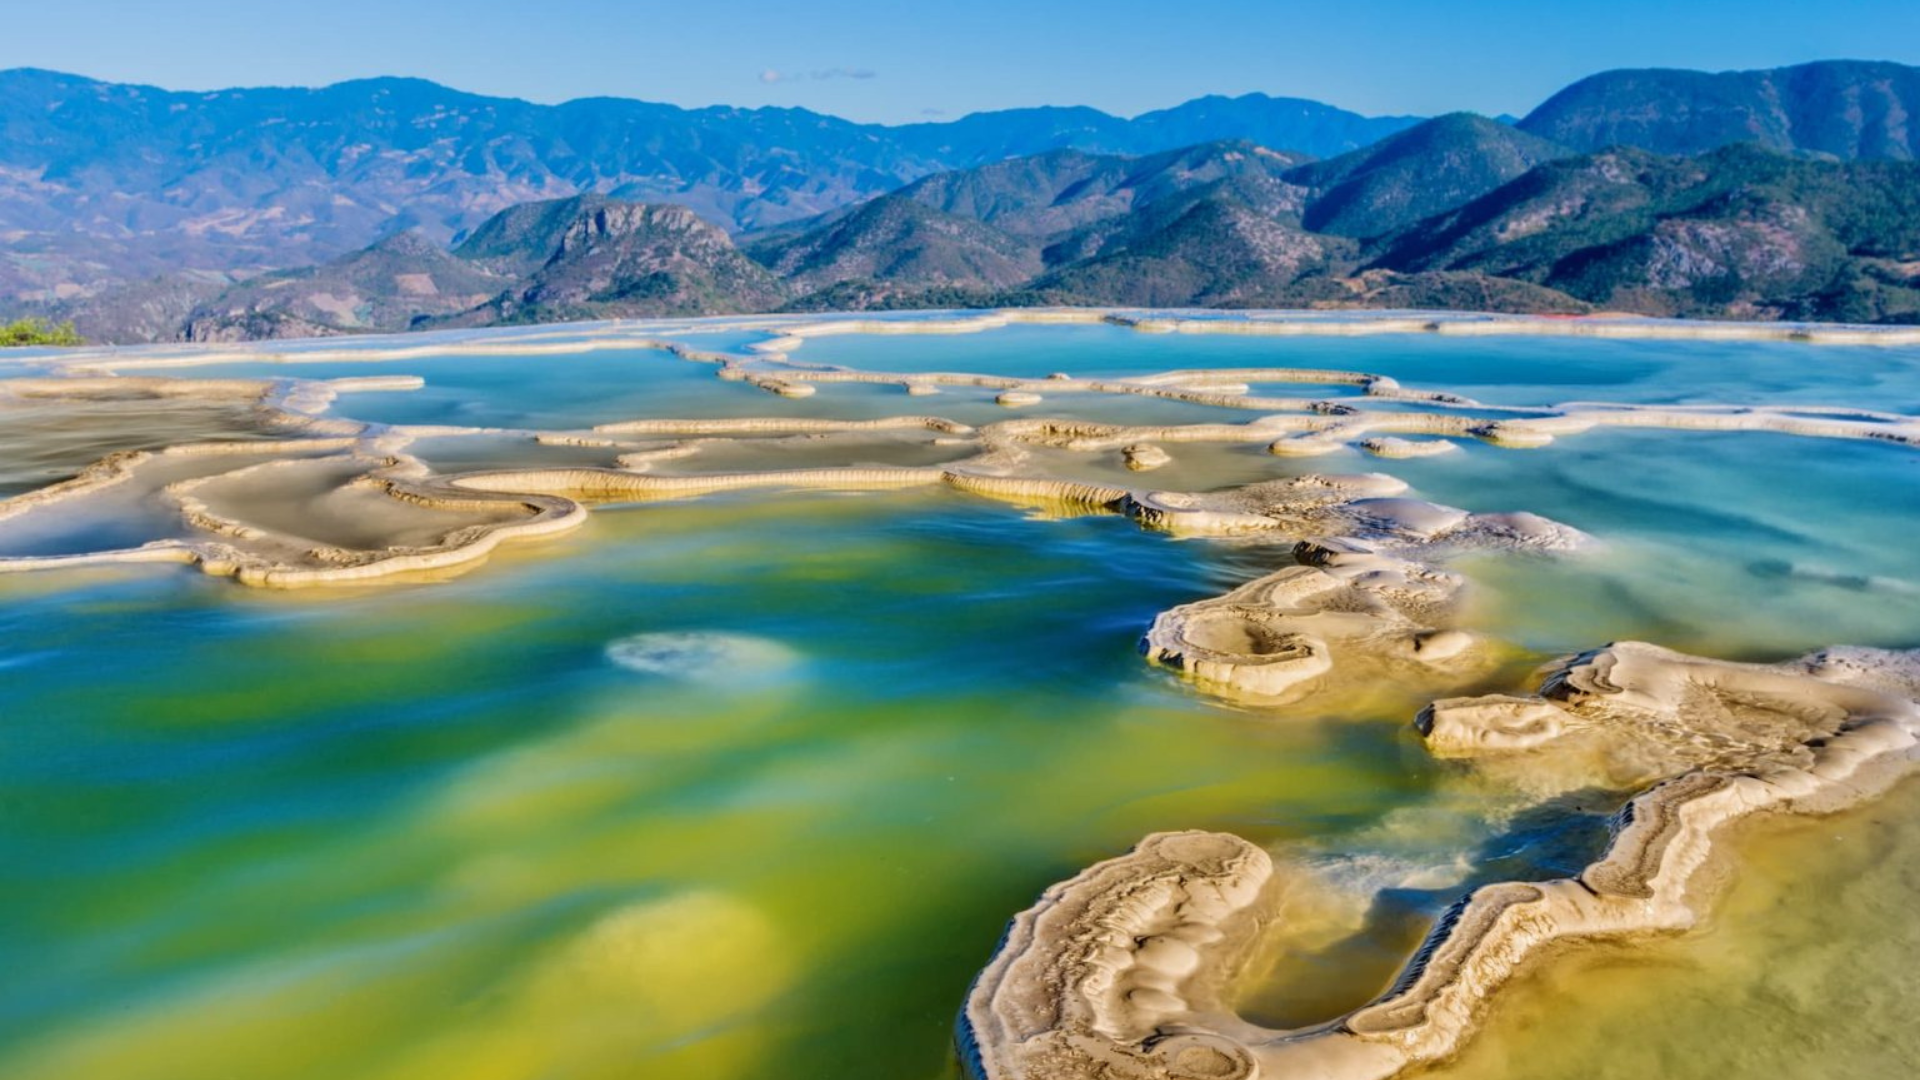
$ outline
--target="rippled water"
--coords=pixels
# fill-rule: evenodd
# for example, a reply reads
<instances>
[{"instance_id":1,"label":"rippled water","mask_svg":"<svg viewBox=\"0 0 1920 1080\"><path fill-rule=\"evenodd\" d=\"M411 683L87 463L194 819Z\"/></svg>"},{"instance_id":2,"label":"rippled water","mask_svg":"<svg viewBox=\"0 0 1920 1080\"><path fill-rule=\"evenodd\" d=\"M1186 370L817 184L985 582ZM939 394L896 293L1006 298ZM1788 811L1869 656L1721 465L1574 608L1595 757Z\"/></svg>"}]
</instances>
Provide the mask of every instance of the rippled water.
<instances>
[{"instance_id":1,"label":"rippled water","mask_svg":"<svg viewBox=\"0 0 1920 1080\"><path fill-rule=\"evenodd\" d=\"M1423 701L1385 686L1354 714L1276 717L1221 707L1139 661L1134 644L1155 613L1283 565L1286 545L1167 540L1112 517L1051 520L948 491L878 495L754 494L600 509L581 533L505 550L480 569L443 583L277 595L166 567L0 576L0 957L0 1074L10 1078L302 1078L949 1077L952 1016L1007 919L1046 886L1160 828L1224 828L1316 861L1348 889L1245 996L1249 1016L1280 1023L1333 1016L1376 993L1437 911L1476 880L1561 875L1592 854L1604 805L1513 816L1502 795L1429 758L1405 722ZM1833 642L1920 646L1920 455L1892 446L1749 434L1599 431L1526 452L1473 444L1446 458L1387 463L1348 452L1307 462L1233 450L1179 452L1156 486L1203 461L1219 485L1313 470L1394 472L1423 496L1477 510L1531 509L1594 533L1604 549L1571 559L1469 558L1474 623L1524 650L1504 678L1556 653L1630 636L1725 657L1780 658ZM1920 932L1908 901L1920 872L1920 788L1832 820L1758 823L1743 836L1748 868L1707 930L1638 951L1592 946L1499 995L1491 1029L1444 1076L1896 1076L1920 1064L1920 1037L1909 1033ZM878 369L1132 373L1176 367L1290 365L1373 371L1494 401L1793 401L1911 411L1920 405L1920 351L1767 345L1393 338L1271 340L1140 335L1110 328L1019 328L963 337L820 338L795 358ZM892 388L828 386L806 401L776 400L663 353L635 350L552 357L449 357L366 365L223 365L170 376L423 374L423 391L343 396L336 412L385 422L573 426L648 415L997 416L984 390L907 400ZM1059 397L1033 414L1231 418L1182 404Z\"/></svg>"}]
</instances>

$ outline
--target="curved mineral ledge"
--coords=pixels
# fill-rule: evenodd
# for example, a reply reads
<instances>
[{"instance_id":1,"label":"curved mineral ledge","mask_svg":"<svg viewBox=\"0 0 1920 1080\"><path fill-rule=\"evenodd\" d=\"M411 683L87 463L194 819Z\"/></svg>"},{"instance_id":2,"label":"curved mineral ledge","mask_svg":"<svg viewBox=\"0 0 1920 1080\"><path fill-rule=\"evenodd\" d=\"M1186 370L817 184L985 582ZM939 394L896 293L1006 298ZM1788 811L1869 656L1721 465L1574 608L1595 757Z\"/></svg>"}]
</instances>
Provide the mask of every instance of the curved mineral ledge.
<instances>
[{"instance_id":1,"label":"curved mineral ledge","mask_svg":"<svg viewBox=\"0 0 1920 1080\"><path fill-rule=\"evenodd\" d=\"M1894 345L1920 342L1920 331L1909 327L1836 324L1712 322L1600 314L1570 318L1454 312L1307 313L1282 311L1214 312L1170 312L1089 308L1081 309L1005 309L958 317L899 319L843 319L786 325L776 332L785 335L763 344L770 351L787 352L816 337L851 334L951 334L979 332L1020 324L1108 324L1147 333L1223 334L1287 337L1314 336L1366 336L1384 334L1499 335L1661 340L1749 340L1831 345Z\"/></svg>"},{"instance_id":2,"label":"curved mineral ledge","mask_svg":"<svg viewBox=\"0 0 1920 1080\"><path fill-rule=\"evenodd\" d=\"M983 1080L1195 1080L1205 1077L1378 1080L1449 1057L1473 1033L1499 986L1560 943L1579 938L1615 938L1688 928L1700 918L1722 868L1718 841L1735 822L1765 812L1828 812L1874 796L1910 767L1920 746L1920 653L1836 648L1776 666L1697 659L1639 643L1623 643L1570 659L1551 671L1537 695L1444 700L1422 714L1420 728L1438 752L1475 756L1547 753L1582 733L1613 747L1649 746L1664 770L1617 815L1607 852L1572 879L1482 886L1445 912L1388 992L1370 1004L1322 1025L1287 1031L1259 1028L1236 1017L1222 991L1270 910L1276 873L1260 848L1224 833L1162 834L1049 890L1015 921L969 995L958 1023L958 1051L970 1075Z\"/></svg>"},{"instance_id":3,"label":"curved mineral ledge","mask_svg":"<svg viewBox=\"0 0 1920 1080\"><path fill-rule=\"evenodd\" d=\"M118 563L180 562L250 585L281 588L366 582L403 575L448 571L480 562L504 541L556 534L584 523L586 510L571 500L540 495L479 495L446 487L416 460L402 456L364 458L356 456L370 444L363 440L341 438L198 444L112 455L73 480L0 502L0 518L57 511L62 505L138 479L146 469L184 460L232 458L251 463L220 468L167 484L153 495L174 507L191 535L183 539L160 539L135 548L73 554L0 558L0 572L69 568ZM274 470L340 468L343 463L356 463L346 481L315 490L313 500L351 491L372 507L389 500L396 511L409 506L439 512L425 516L438 525L421 538L402 530L391 541L366 548L334 546L250 521L245 510L217 511L202 496L211 486L243 480Z\"/></svg>"},{"instance_id":4,"label":"curved mineral ledge","mask_svg":"<svg viewBox=\"0 0 1920 1080\"><path fill-rule=\"evenodd\" d=\"M1444 439L1410 440L1394 436L1380 436L1361 440L1357 445L1363 450L1377 457L1399 459L1429 457L1459 451L1459 444Z\"/></svg>"},{"instance_id":5,"label":"curved mineral ledge","mask_svg":"<svg viewBox=\"0 0 1920 1080\"><path fill-rule=\"evenodd\" d=\"M1248 936L1250 911L1274 871L1267 853L1233 835L1189 831L1149 836L1127 855L1094 866L1044 893L1037 905L1015 917L997 955L977 980L959 1025L961 1055L973 1076L1050 1078L1253 1077L1258 1066L1244 1045L1198 1026L1188 995L1207 997L1206 975L1224 943Z\"/></svg>"},{"instance_id":6,"label":"curved mineral ledge","mask_svg":"<svg viewBox=\"0 0 1920 1080\"><path fill-rule=\"evenodd\" d=\"M248 550L238 537L202 508L180 506L210 539L161 542L132 551L0 561L0 571L97 561L181 559L258 584L370 578L404 570L465 565L505 538L569 529L584 512L574 498L662 498L755 487L811 487L858 490L937 484L1054 512L1123 512L1148 527L1186 535L1278 535L1292 539L1354 537L1405 544L1569 548L1583 539L1574 531L1524 515L1474 515L1399 497L1404 486L1387 476L1307 477L1209 493L1134 491L1048 475L1033 466L1033 447L1120 454L1130 469L1144 472L1169 460L1160 443L1258 443L1280 454L1323 454L1354 446L1387 458L1444 452L1469 436L1500 446L1529 447L1598 427L1638 426L1696 430L1754 430L1920 446L1920 418L1842 407L1633 406L1594 402L1532 407L1484 405L1458 395L1405 388L1389 377L1361 372L1281 367L1179 370L1121 378L1024 378L963 373L888 373L793 362L784 354L812 337L838 333L960 333L1019 323L1110 323L1147 332L1278 334L1413 331L1467 332L1732 333L1728 328L1613 321L1582 323L1463 317L1186 316L1131 312L1021 311L942 319L805 321L748 319L726 324L770 335L743 355L707 351L658 337L671 323L349 348L265 347L239 352L81 353L47 366L63 375L0 380L0 399L160 398L241 403L280 444L336 437L360 442L357 452L391 456L415 438L510 435L549 445L605 446L616 468L512 469L445 479L393 457L394 498L464 500L483 516L500 508L527 521L483 522L425 545L352 553L272 541ZM1060 393L1147 397L1264 414L1230 423L1135 426L1073 420L1014 418L976 428L930 415L852 421L804 418L642 419L601 425L587 433L424 426L385 427L324 415L341 392L417 388L421 380L409 375L337 379L181 379L84 373L249 358L287 361L408 359L465 353L538 355L638 345L715 367L720 378L791 396L839 383L894 384L916 393L952 386L992 390L1009 406ZM963 461L880 463L852 452L819 468L787 468L687 476L665 475L664 464L708 449L735 467L759 462L717 452L729 440L892 431L932 431L938 443L977 451ZM71 481L0 503L0 518L29 513L122 481L147 458L113 456ZM1219 634L1248 633L1279 615L1199 616L1178 655L1201 655ZM1360 393L1336 399L1260 396L1252 390L1274 384L1345 386ZM1366 409L1369 399L1414 403L1423 410ZM1887 335L1834 331L1839 340L1895 340ZM492 497L494 510L477 507L475 496ZM762 440L753 449L778 452L781 446Z\"/></svg>"},{"instance_id":7,"label":"curved mineral ledge","mask_svg":"<svg viewBox=\"0 0 1920 1080\"><path fill-rule=\"evenodd\" d=\"M1337 535L1350 530L1348 508L1360 500L1396 496L1408 490L1405 482L1383 474L1332 476L1311 474L1295 478L1261 482L1219 492L1197 493L1155 491L1132 495L1128 513L1146 527L1184 536L1225 536L1275 532L1302 538Z\"/></svg>"},{"instance_id":8,"label":"curved mineral ledge","mask_svg":"<svg viewBox=\"0 0 1920 1080\"><path fill-rule=\"evenodd\" d=\"M900 416L871 420L843 420L779 417L728 418L703 420L649 419L615 422L596 426L593 431L603 434L630 434L664 436L710 436L873 432L906 429L922 429L943 434L970 434L974 428L944 418L925 416Z\"/></svg>"},{"instance_id":9,"label":"curved mineral ledge","mask_svg":"<svg viewBox=\"0 0 1920 1080\"><path fill-rule=\"evenodd\" d=\"M1205 690L1251 704L1280 704L1316 691L1336 667L1343 682L1390 679L1436 688L1465 686L1487 675L1497 659L1481 637L1445 626L1462 583L1459 577L1392 557L1303 543L1298 549L1299 564L1251 582L1220 597L1176 607L1158 616L1142 641L1142 651L1151 661L1179 668Z\"/></svg>"},{"instance_id":10,"label":"curved mineral ledge","mask_svg":"<svg viewBox=\"0 0 1920 1080\"><path fill-rule=\"evenodd\" d=\"M137 450L112 453L86 467L74 477L0 500L0 522L90 495L132 481L142 467L152 463L195 457L229 457L284 454L293 455L350 449L358 443L354 438L329 438L247 442L190 443L158 450Z\"/></svg>"},{"instance_id":11,"label":"curved mineral ledge","mask_svg":"<svg viewBox=\"0 0 1920 1080\"><path fill-rule=\"evenodd\" d=\"M425 506L462 506L484 514L503 509L530 516L528 521L480 522L432 544L351 555L225 520L179 487L177 503L189 523L221 540L219 548L190 542L162 544L175 557L256 585L368 579L402 571L444 568L476 560L506 538L555 532L578 523L584 511L576 501L680 498L733 490L786 487L857 491L940 485L1002 501L1069 512L1119 513L1153 529L1191 536L1274 534L1289 538L1367 537L1405 544L1456 540L1542 547L1570 546L1582 538L1571 530L1522 515L1478 515L1399 497L1406 485L1386 475L1305 476L1208 493L1141 491L1059 479L1026 471L1026 442L1073 440L1108 431L1101 426L1059 421L1014 422L978 430L937 417L907 416L861 421L772 418L701 420L640 420L604 425L591 434L518 433L536 443L628 447L615 458L620 467L516 468L441 477L399 451L421 431L395 428L368 435L364 424L340 421L359 438L277 440L174 448L167 455L257 448L268 455L339 448L374 454L366 480L391 496ZM923 430L975 456L945 465L853 465L668 475L654 470L663 463L728 443L774 452L831 438ZM122 481L146 456L112 458L66 484L0 503L0 518ZM0 561L0 571L74 565L80 556ZM163 557L143 548L138 554L103 552L84 557L90 562ZM1158 447L1137 446L1132 456L1146 465ZM623 442L629 437L665 437L665 442ZM493 433L433 429L439 435ZM256 540L252 553L231 545ZM260 392L260 384L246 384L235 391Z\"/></svg>"},{"instance_id":12,"label":"curved mineral ledge","mask_svg":"<svg viewBox=\"0 0 1920 1080\"><path fill-rule=\"evenodd\" d=\"M1046 392L1127 395L1272 414L1243 425L1189 425L1179 437L1167 429L1107 427L1104 433L1078 437L1074 449L1103 440L1117 447L1136 440L1181 438L1193 441L1265 440L1273 454L1295 456L1326 454L1350 445L1384 456L1411 456L1445 452L1446 442L1409 442L1393 435L1472 436L1501 447L1530 449L1601 425L1699 430L1752 431L1920 445L1920 419L1840 407L1644 406L1581 402L1535 406L1496 406L1448 392L1407 389L1388 376L1359 372L1293 368L1199 369L1108 379L1056 375L1040 378L955 373L898 373L796 363L784 354L807 338L842 333L954 333L990 329L1018 322L1089 321L1047 318L1041 313L997 312L971 319L904 322L844 321L792 328L786 350L762 349L760 363L813 383L891 384L922 394L942 385L1000 390L996 400L1011 407L1036 404ZM1860 329L1667 323L1650 320L1540 320L1467 317L1423 321L1403 328L1443 332L1578 334L1625 336L1783 339L1838 343L1901 342L1920 334ZM1162 329L1192 333L1291 334L1384 332L1405 320L1375 319L1352 322L1252 316L1246 319L1142 319L1109 312L1104 321L1141 330ZM1266 383L1351 385L1362 389L1361 397L1334 400L1256 395L1250 386ZM1422 404L1442 412L1393 411L1364 408L1368 399ZM761 377L735 365L722 373L750 380Z\"/></svg>"},{"instance_id":13,"label":"curved mineral ledge","mask_svg":"<svg viewBox=\"0 0 1920 1080\"><path fill-rule=\"evenodd\" d=\"M1159 468L1171 463L1172 457L1162 447L1149 443L1135 443L1122 448L1123 461L1130 471L1148 471Z\"/></svg>"},{"instance_id":14,"label":"curved mineral ledge","mask_svg":"<svg viewBox=\"0 0 1920 1080\"><path fill-rule=\"evenodd\" d=\"M610 500L683 498L728 491L762 488L790 488L840 490L883 490L940 483L944 474L941 469L896 467L791 469L736 473L666 475L584 467L560 469L526 470L466 474L448 479L447 484L460 491L526 495L539 494Z\"/></svg>"}]
</instances>

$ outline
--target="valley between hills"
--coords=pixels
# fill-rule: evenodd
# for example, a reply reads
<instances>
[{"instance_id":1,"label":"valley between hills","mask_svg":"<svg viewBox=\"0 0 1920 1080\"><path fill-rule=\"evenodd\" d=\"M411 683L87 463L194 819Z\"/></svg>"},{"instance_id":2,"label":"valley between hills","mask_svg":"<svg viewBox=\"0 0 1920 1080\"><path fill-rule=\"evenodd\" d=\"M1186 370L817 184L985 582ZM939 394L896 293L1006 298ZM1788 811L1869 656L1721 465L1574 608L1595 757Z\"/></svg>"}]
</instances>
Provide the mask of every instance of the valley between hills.
<instances>
[{"instance_id":1,"label":"valley between hills","mask_svg":"<svg viewBox=\"0 0 1920 1080\"><path fill-rule=\"evenodd\" d=\"M415 80L371 80L320 89L179 94L25 70L0 73L0 103L11 134L0 170L0 227L7 231L0 314L70 320L94 342L227 341L645 316L985 307L1391 308L1900 324L1920 321L1920 146L1902 118L1920 107L1920 68L1838 60L1761 72L1606 72L1575 83L1523 118L1360 116L1313 102L1262 97L1210 98L1126 121L1087 109L1017 110L901 127L857 125L795 110L680 109L607 99L549 107L466 95Z\"/></svg>"}]
</instances>

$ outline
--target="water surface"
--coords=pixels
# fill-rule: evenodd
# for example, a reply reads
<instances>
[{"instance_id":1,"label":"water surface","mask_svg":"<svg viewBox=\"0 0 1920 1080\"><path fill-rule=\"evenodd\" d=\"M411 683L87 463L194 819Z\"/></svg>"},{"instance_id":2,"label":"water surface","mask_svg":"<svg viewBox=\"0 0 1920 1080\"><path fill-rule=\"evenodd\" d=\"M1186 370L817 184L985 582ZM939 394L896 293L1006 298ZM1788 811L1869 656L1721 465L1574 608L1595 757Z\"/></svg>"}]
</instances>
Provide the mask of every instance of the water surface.
<instances>
[{"instance_id":1,"label":"water surface","mask_svg":"<svg viewBox=\"0 0 1920 1080\"><path fill-rule=\"evenodd\" d=\"M1566 874L1600 844L1601 805L1516 815L1517 799L1429 758L1406 723L1423 699L1386 686L1349 711L1275 715L1224 707L1140 661L1135 642L1156 613L1285 565L1288 544L1168 540L1114 516L1054 519L939 489L880 495L754 494L599 509L582 532L505 552L449 582L283 594L253 591L173 567L0 576L0 877L0 1074L12 1078L296 1078L948 1077L953 1013L1008 917L1049 885L1161 828L1227 829L1322 866L1354 899L1245 998L1251 1018L1295 1023L1339 1014L1377 992L1436 913L1477 880ZM1894 446L1753 434L1599 431L1526 452L1475 444L1441 459L1384 462L1349 451L1301 462L1246 448L1173 447L1177 464L1134 484L1217 487L1311 471L1391 471L1425 497L1475 510L1533 510L1593 533L1602 548L1574 558L1467 557L1474 625L1517 646L1505 680L1558 653L1631 637L1720 656L1774 660L1830 643L1920 646L1920 546L1911 543L1920 457ZM1920 1036L1909 1035L1920 927L1904 903L1920 863L1914 787L1829 821L1760 822L1741 843L1751 868L1707 930L1638 952L1595 946L1499 995L1494 1025L1447 1077L1893 1075L1920 1062ZM1920 350L1512 338L1212 338L1074 326L942 337L821 337L794 358L881 370L1125 375L1172 368L1286 365L1370 371L1495 402L1702 401L1920 408ZM909 399L895 387L830 385L796 402L716 379L713 367L638 348L563 356L451 356L378 363L234 364L167 371L178 377L421 374L422 391L344 395L335 412L388 423L574 428L634 417L947 415L972 422L1006 415L984 390ZM422 442L420 456L449 470L541 461L598 462L605 451L493 438ZM1236 410L1058 395L1029 412L1114 419L1245 419ZM1091 478L1129 478L1106 456L1074 466ZM735 351L761 335L729 330L702 345Z\"/></svg>"}]
</instances>

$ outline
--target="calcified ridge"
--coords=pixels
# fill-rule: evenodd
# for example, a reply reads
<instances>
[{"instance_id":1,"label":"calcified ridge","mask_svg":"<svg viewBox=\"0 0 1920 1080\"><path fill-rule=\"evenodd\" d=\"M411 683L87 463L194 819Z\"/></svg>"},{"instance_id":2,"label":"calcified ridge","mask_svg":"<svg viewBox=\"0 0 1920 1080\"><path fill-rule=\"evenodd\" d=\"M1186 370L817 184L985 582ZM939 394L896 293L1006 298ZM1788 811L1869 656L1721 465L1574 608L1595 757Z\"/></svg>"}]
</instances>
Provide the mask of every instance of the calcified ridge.
<instances>
[{"instance_id":1,"label":"calcified ridge","mask_svg":"<svg viewBox=\"0 0 1920 1080\"><path fill-rule=\"evenodd\" d=\"M1385 474L1298 476L1197 493L1089 480L1088 475L1144 473L1177 464L1185 447L1255 445L1286 458L1354 448L1387 460L1449 453L1464 439L1526 449L1602 427L1752 431L1920 446L1920 420L1844 407L1632 406L1592 401L1499 407L1361 372L1290 368L1178 370L1121 379L866 371L794 359L809 339L836 334L974 333L1014 324L1104 322L1150 333L1309 334L1413 333L1742 338L1862 345L1920 341L1920 331L1457 316L1177 318L1118 312L1038 311L942 319L702 323L766 335L743 354L694 349L645 324L393 346L84 353L46 364L48 376L0 381L0 410L12 403L118 400L236 404L249 410L250 436L126 450L87 465L72 478L0 501L0 527L113 510L115 499L165 507L178 531L133 548L0 558L0 571L173 560L265 588L369 582L468 569L505 542L563 532L584 522L588 506L770 488L858 491L940 487L1049 514L1114 514L1180 537L1253 537L1290 545L1290 564L1221 595L1164 611L1145 633L1141 651L1209 693L1246 706L1286 706L1382 681L1440 696L1484 686L1509 651L1456 624L1465 581L1439 564L1454 550L1562 552L1589 542L1578 531L1527 513L1474 513L1409 498L1405 483ZM1276 912L1276 894L1308 872L1226 833L1164 833L1055 887L1016 920L966 1001L958 1036L968 1070L989 1080L1257 1077L1379 1078L1449 1056L1474 1029L1494 990L1520 968L1570 938L1628 936L1692 925L1711 895L1721 834L1754 813L1827 811L1873 795L1915 756L1917 657L1839 649L1777 666L1727 664L1625 642L1559 664L1532 694L1440 698L1418 718L1433 754L1466 759L1541 796L1588 786L1631 794L1605 854L1573 879L1483 886L1446 913L1390 990L1363 1009L1305 1030L1265 1030L1234 1015L1230 985ZM331 414L342 394L419 388L417 376L193 380L146 373L235 360L400 362L449 355L559 355L635 347L656 350L777 398L800 399L846 385L893 387L918 400L956 392L1031 411L1055 398L1150 399L1231 411L1219 423L1123 424L1016 414L974 425L922 412L862 421L812 418L633 419L568 430L372 424ZM525 466L439 474L411 452L421 439L517 439L529 449ZM701 467L729 456L814 464L750 469ZM1266 387L1338 388L1343 396L1271 395ZM562 451L594 462L540 460Z\"/></svg>"},{"instance_id":2,"label":"calcified ridge","mask_svg":"<svg viewBox=\"0 0 1920 1080\"><path fill-rule=\"evenodd\" d=\"M355 582L397 575L447 570L479 561L504 541L565 531L582 523L586 511L574 501L538 495L490 496L450 488L419 461L400 452L410 437L376 430L370 425L318 415L342 392L417 389L420 379L409 376L300 383L238 380L193 381L142 377L8 380L0 383L0 400L181 399L251 402L260 433L284 436L248 441L203 442L115 453L87 466L74 478L0 501L0 521L62 514L101 494L147 484L139 494L173 508L189 537L156 540L140 547L62 555L0 558L0 572L111 563L182 562L251 585L273 587ZM365 492L403 514L406 507L475 517L424 539L353 550L215 512L200 495L211 485L273 470L285 471L304 466L347 466L350 474L336 490Z\"/></svg>"},{"instance_id":3,"label":"calcified ridge","mask_svg":"<svg viewBox=\"0 0 1920 1080\"><path fill-rule=\"evenodd\" d=\"M1204 689L1250 704L1284 704L1311 694L1337 666L1341 682L1389 679L1401 684L1434 686L1464 685L1487 674L1493 665L1493 649L1476 635L1448 626L1462 580L1456 575L1374 552L1351 541L1302 542L1294 552L1301 563L1248 583L1220 597L1179 606L1159 615L1143 639L1142 650L1151 660L1180 668Z\"/></svg>"},{"instance_id":4,"label":"calcified ridge","mask_svg":"<svg viewBox=\"0 0 1920 1080\"><path fill-rule=\"evenodd\" d=\"M237 346L202 345L80 349L34 358L32 362L69 372L106 373L242 362L400 361L451 356L550 356L642 348L659 349L721 363L729 357L671 340L676 333L748 331L767 335L748 349L762 356L781 357L814 338L850 335L939 335L983 332L1015 325L1110 325L1140 332L1286 337L1402 335L1564 337L1621 340L1774 341L1828 346L1849 345L1882 346L1920 344L1920 328L1876 325L1678 320L1607 314L1573 317L1550 317L1459 312L1345 312L1326 314L1283 311L1219 311L1161 312L1126 309L1003 309L944 317L854 318L761 316L653 322L639 320L550 326L531 331L442 334L430 342L407 336L371 336L352 342L260 342Z\"/></svg>"},{"instance_id":5,"label":"calcified ridge","mask_svg":"<svg viewBox=\"0 0 1920 1080\"><path fill-rule=\"evenodd\" d=\"M1620 643L1558 664L1535 695L1448 699L1423 712L1419 726L1434 751L1451 756L1567 755L1586 762L1573 770L1591 779L1609 777L1625 762L1648 785L1617 814L1605 854L1572 879L1481 886L1446 912L1385 995L1348 1015L1298 1031L1263 1029L1235 1016L1225 987L1272 915L1279 886L1307 869L1276 864L1263 849L1229 834L1195 832L1152 835L1133 850L1052 888L1018 917L970 994L958 1025L962 1056L971 1074L996 1080L1091 1080L1310 1077L1320 1080L1376 1080L1449 1057L1471 1035L1497 987L1557 945L1579 938L1615 938L1688 928L1702 916L1723 868L1717 840L1739 821L1764 812L1829 812L1874 796L1912 765L1920 729L1920 654L1837 648L1776 666L1701 660L1640 643Z\"/></svg>"},{"instance_id":6,"label":"calcified ridge","mask_svg":"<svg viewBox=\"0 0 1920 1080\"><path fill-rule=\"evenodd\" d=\"M943 485L986 497L1050 509L1125 513L1154 528L1192 535L1267 533L1297 540L1460 531L1461 512L1408 502L1392 505L1393 480L1306 498L1312 479L1205 494L1151 491L1085 483L1037 463L1033 449L1116 456L1131 472L1151 471L1177 459L1169 446L1257 444L1280 456L1312 456L1353 446L1385 459L1438 454L1468 437L1508 447L1535 447L1600 426L1738 430L1920 444L1920 425L1911 417L1846 408L1654 407L1577 403L1532 407L1488 406L1448 392L1411 390L1382 375L1290 367L1181 370L1121 379L1023 378L956 373L890 373L802 363L788 355L811 337L845 333L966 333L1020 323L1106 322L1154 332L1295 334L1406 331L1404 319L1151 319L1116 313L1042 311L946 320L705 324L765 333L748 355L708 351L616 325L566 337L549 334L391 347L81 354L60 360L57 375L0 382L0 401L143 397L163 401L251 401L266 440L238 445L193 443L116 455L59 484L0 502L0 519L60 513L106 487L166 472L183 457L208 459L199 476L169 476L156 495L177 508L184 532L134 548L0 559L0 570L27 570L106 562L183 561L255 586L297 586L458 569L483 558L506 540L558 533L581 523L586 501L676 498L755 488L866 490ZM841 383L895 386L919 397L951 388L994 392L1004 405L1034 405L1056 395L1147 398L1259 414L1226 422L1149 425L1016 417L976 427L928 414L857 421L782 417L613 421L584 432L431 425L374 425L328 414L343 393L417 388L422 380L406 375L326 380L194 380L124 373L249 358L299 362L357 360L392 362L455 354L542 355L639 346L712 367L718 377L793 398ZM208 510L195 491L213 482L219 458L239 470L268 468L250 455L310 456L339 453L364 466L351 483L405 505L471 518L425 540L350 548ZM515 468L439 477L405 450L416 439L487 436L523 439L531 446L609 450L605 465ZM845 465L702 472L698 459L727 448L774 455L843 447ZM1445 318L1419 324L1443 332L1568 332L1560 321ZM1595 331L1727 334L1725 326L1603 321L1579 324ZM939 447L942 464L898 466L862 460L890 447ZM1150 651L1191 671L1223 669L1205 648L1166 649L1167 638ZM1270 385L1347 387L1357 397L1266 396L1254 389ZM1524 525L1504 538L1552 547L1566 537L1526 536ZM1220 615L1192 612L1211 631L1221 630ZM1392 402L1401 408L1366 408L1367 401Z\"/></svg>"}]
</instances>

